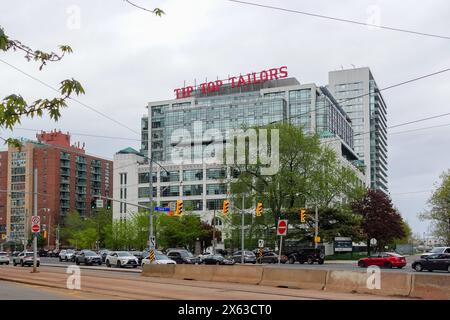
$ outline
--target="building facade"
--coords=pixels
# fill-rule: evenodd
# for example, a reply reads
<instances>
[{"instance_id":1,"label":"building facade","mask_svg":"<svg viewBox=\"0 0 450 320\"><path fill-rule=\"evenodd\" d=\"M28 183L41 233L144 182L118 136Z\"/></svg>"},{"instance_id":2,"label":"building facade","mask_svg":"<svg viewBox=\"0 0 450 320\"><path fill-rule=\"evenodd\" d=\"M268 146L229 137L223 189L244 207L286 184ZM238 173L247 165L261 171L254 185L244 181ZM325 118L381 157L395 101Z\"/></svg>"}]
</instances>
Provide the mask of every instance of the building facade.
<instances>
[{"instance_id":1,"label":"building facade","mask_svg":"<svg viewBox=\"0 0 450 320\"><path fill-rule=\"evenodd\" d=\"M42 132L36 135L37 141L23 140L23 146L20 150L10 146L7 153L6 171L7 175L5 188L7 197L3 199L6 209L6 232L8 240L26 245L31 236L30 225L34 207L33 199L34 185L34 170L37 169L37 206L38 214L41 218L41 229L47 230L48 234L45 245L53 248L56 244L56 230L58 225L68 213L77 210L81 216L89 216L91 212L91 205L96 196L112 196L113 162L86 154L84 146L70 144L70 135L55 131L49 132Z\"/></svg>"},{"instance_id":2,"label":"building facade","mask_svg":"<svg viewBox=\"0 0 450 320\"><path fill-rule=\"evenodd\" d=\"M7 192L6 194L8 172L7 168L8 160L8 151L0 151L0 243L6 240L6 212Z\"/></svg>"},{"instance_id":3,"label":"building facade","mask_svg":"<svg viewBox=\"0 0 450 320\"><path fill-rule=\"evenodd\" d=\"M210 129L218 129L226 138L227 130L266 125L277 122L290 122L297 126L302 126L305 132L318 134L337 152L338 158L353 169L363 184L365 180L364 174L358 169L359 159L354 150L353 132L351 120L327 88L309 84L300 84L295 78L267 81L261 84L234 89L229 85L225 85L216 93L204 95L197 91L187 98L153 102L148 104L148 116L141 118L142 142L140 152L131 149L119 151L114 158L114 180L117 181L113 198L123 199L124 194L127 202L149 206L149 165L147 160L150 155L159 164L153 164L153 200L160 206L167 206L179 199L183 199L184 209L199 213L203 220L211 224L215 211L222 208L223 200L229 197L228 181L232 180L235 176L231 166L226 165L208 164L201 160L205 150L214 140L204 133ZM188 163L175 164L172 158L174 143L174 132L184 130L191 134L193 143ZM136 207L129 206L125 208L113 203L113 214L115 219L125 219L137 211ZM216 217L216 226L222 222Z\"/></svg>"},{"instance_id":4,"label":"building facade","mask_svg":"<svg viewBox=\"0 0 450 320\"><path fill-rule=\"evenodd\" d=\"M333 71L329 73L329 90L339 102L352 121L352 125L355 135L354 141L355 151L365 165L366 185L373 189L379 189L388 194L387 153L387 107L374 78L369 68L356 68L347 70Z\"/></svg>"}]
</instances>

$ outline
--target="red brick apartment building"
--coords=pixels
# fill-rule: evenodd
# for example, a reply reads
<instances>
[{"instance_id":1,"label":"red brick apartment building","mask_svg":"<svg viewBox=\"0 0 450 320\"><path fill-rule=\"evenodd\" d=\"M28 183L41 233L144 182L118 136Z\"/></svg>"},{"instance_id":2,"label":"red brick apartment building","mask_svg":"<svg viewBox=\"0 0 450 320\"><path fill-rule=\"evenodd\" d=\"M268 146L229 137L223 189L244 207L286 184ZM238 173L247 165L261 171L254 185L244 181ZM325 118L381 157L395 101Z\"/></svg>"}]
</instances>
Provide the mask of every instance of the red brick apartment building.
<instances>
[{"instance_id":1,"label":"red brick apartment building","mask_svg":"<svg viewBox=\"0 0 450 320\"><path fill-rule=\"evenodd\" d=\"M48 232L48 239L45 241L50 250L56 246L56 230L58 225L69 212L77 210L82 216L89 216L91 212L91 201L98 195L112 197L113 187L113 162L86 154L84 144L70 145L70 135L55 131L43 132L36 135L37 141L24 140L21 150L11 147L6 152L0 152L0 234L7 234L0 237L0 241L13 241L17 243L26 244L31 234L30 228L31 218L33 214L33 199L34 169L37 168L38 198L38 214L41 218L41 224Z\"/></svg>"}]
</instances>

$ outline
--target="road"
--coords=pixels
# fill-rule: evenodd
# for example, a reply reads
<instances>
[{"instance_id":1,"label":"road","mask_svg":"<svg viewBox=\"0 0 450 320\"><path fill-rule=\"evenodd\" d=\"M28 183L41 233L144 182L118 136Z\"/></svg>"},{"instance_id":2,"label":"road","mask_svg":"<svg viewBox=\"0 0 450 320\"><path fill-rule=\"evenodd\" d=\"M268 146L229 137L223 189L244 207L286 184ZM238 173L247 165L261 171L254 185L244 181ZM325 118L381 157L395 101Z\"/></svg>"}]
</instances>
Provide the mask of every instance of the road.
<instances>
[{"instance_id":1,"label":"road","mask_svg":"<svg viewBox=\"0 0 450 320\"><path fill-rule=\"evenodd\" d=\"M63 289L48 288L40 286L10 282L6 281L0 281L0 299L3 300L78 300L93 299L97 300L108 299L114 299L115 297L111 296L101 295L83 292L81 291L71 291Z\"/></svg>"},{"instance_id":2,"label":"road","mask_svg":"<svg viewBox=\"0 0 450 320\"><path fill-rule=\"evenodd\" d=\"M29 297L36 297L34 289L45 293L41 296L51 299L55 293L54 289L63 291L62 299L87 299L98 297L105 299L137 299L141 300L160 299L172 299L183 300L187 299L202 300L329 300L341 299L346 300L378 300L383 299L392 300L408 298L392 297L383 297L371 295L331 292L314 290L304 290L222 282L212 282L143 277L137 272L114 272L103 270L81 269L81 291L68 290L66 268L60 268L41 266L38 273L31 273L31 268L14 267L10 266L0 266L0 281L12 281L13 292L19 293L24 290L30 291ZM4 291L0 291L0 299L11 297ZM25 283L34 287L23 287Z\"/></svg>"},{"instance_id":3,"label":"road","mask_svg":"<svg viewBox=\"0 0 450 320\"><path fill-rule=\"evenodd\" d=\"M269 267L296 268L326 270L333 270L356 271L360 271L364 269L358 267L356 261L325 261L324 265L319 265L316 263L312 265L295 263L296 264L263 264L264 266ZM413 256L411 257L407 257L407 266L401 269L381 269L385 272L398 272L400 273L415 272L411 267L411 263L418 258ZM61 262L56 258L50 258L42 257L41 260L42 265L49 265L47 264L56 265L68 266L75 264L72 262ZM127 268L122 270L127 270L129 273L133 270L136 272L140 272L140 266L136 269ZM450 273L443 271L436 271L432 272L446 275L450 275ZM108 269L104 264L101 266L95 266L94 269ZM115 267L111 267L111 269L119 269Z\"/></svg>"}]
</instances>

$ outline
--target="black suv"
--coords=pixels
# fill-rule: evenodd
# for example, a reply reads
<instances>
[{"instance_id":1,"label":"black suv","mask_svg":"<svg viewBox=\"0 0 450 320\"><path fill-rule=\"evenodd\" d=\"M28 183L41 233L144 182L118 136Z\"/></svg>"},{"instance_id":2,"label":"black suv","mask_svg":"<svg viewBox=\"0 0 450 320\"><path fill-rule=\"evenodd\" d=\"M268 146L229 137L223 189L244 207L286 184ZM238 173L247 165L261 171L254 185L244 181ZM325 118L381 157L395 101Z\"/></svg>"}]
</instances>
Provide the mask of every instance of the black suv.
<instances>
[{"instance_id":1,"label":"black suv","mask_svg":"<svg viewBox=\"0 0 450 320\"><path fill-rule=\"evenodd\" d=\"M301 264L302 264L306 262L309 264L313 264L314 262L318 262L318 264L323 264L325 255L324 254L320 249L309 248L305 248L303 249L299 249L291 252L287 255L288 257L288 261L291 265L297 261Z\"/></svg>"},{"instance_id":2,"label":"black suv","mask_svg":"<svg viewBox=\"0 0 450 320\"><path fill-rule=\"evenodd\" d=\"M168 251L167 256L178 264L200 264L201 262L200 258L198 257L194 257L193 254L186 250L170 250L172 251Z\"/></svg>"}]
</instances>

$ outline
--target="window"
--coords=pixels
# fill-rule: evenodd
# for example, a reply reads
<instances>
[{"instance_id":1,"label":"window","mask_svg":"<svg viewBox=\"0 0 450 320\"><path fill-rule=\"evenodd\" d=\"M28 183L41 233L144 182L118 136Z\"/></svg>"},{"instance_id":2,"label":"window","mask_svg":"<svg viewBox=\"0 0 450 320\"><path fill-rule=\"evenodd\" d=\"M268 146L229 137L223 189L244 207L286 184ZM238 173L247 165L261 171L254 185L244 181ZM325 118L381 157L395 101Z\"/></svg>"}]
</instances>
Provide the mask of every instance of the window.
<instances>
[{"instance_id":1,"label":"window","mask_svg":"<svg viewBox=\"0 0 450 320\"><path fill-rule=\"evenodd\" d=\"M149 196L149 187L139 187L138 190L138 198L148 198ZM156 194L157 191L156 187L153 187L153 197L154 197L158 196Z\"/></svg>"},{"instance_id":2,"label":"window","mask_svg":"<svg viewBox=\"0 0 450 320\"><path fill-rule=\"evenodd\" d=\"M207 180L216 180L225 179L227 175L226 170L225 168L215 168L213 169L207 169L206 172Z\"/></svg>"},{"instance_id":3,"label":"window","mask_svg":"<svg viewBox=\"0 0 450 320\"><path fill-rule=\"evenodd\" d=\"M127 183L127 174L125 173L121 173L120 176L120 184L122 185L126 185Z\"/></svg>"},{"instance_id":4,"label":"window","mask_svg":"<svg viewBox=\"0 0 450 320\"><path fill-rule=\"evenodd\" d=\"M209 184L206 186L207 194L208 195L215 195L226 194L227 192L227 185L225 184Z\"/></svg>"},{"instance_id":5,"label":"window","mask_svg":"<svg viewBox=\"0 0 450 320\"><path fill-rule=\"evenodd\" d=\"M200 170L185 170L183 173L183 180L186 181L199 181L203 180L203 170L199 169Z\"/></svg>"},{"instance_id":6,"label":"window","mask_svg":"<svg viewBox=\"0 0 450 320\"><path fill-rule=\"evenodd\" d=\"M161 174L161 182L178 182L179 180L179 171L173 171L167 172L165 171L161 171L160 176Z\"/></svg>"},{"instance_id":7,"label":"window","mask_svg":"<svg viewBox=\"0 0 450 320\"><path fill-rule=\"evenodd\" d=\"M186 196L191 196L202 195L203 193L203 185L189 185L183 187L183 195Z\"/></svg>"},{"instance_id":8,"label":"window","mask_svg":"<svg viewBox=\"0 0 450 320\"><path fill-rule=\"evenodd\" d=\"M161 187L160 189L160 193L161 197L178 197L179 195L179 186L173 186L167 187Z\"/></svg>"},{"instance_id":9,"label":"window","mask_svg":"<svg viewBox=\"0 0 450 320\"><path fill-rule=\"evenodd\" d=\"M149 183L149 173L147 172L145 173L139 173L138 179L139 184L148 183ZM152 175L152 180L155 184L157 181L157 176L155 172L153 172Z\"/></svg>"}]
</instances>

